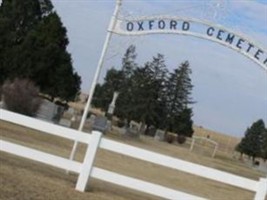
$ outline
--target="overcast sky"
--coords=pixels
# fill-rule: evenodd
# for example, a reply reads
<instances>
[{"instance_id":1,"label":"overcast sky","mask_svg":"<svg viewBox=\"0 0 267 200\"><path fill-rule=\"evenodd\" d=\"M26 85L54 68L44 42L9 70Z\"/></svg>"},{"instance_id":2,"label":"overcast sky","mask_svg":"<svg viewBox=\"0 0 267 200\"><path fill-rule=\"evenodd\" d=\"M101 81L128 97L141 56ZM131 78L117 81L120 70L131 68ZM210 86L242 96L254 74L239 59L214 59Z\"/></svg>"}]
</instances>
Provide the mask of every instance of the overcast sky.
<instances>
[{"instance_id":1,"label":"overcast sky","mask_svg":"<svg viewBox=\"0 0 267 200\"><path fill-rule=\"evenodd\" d=\"M193 107L195 124L214 130L232 135L243 136L245 129L261 117L267 125L267 73L258 65L239 53L219 44L197 38L175 34L171 35L152 35L132 37L113 35L101 74L101 78L113 66L117 68L121 68L121 59L127 47L131 44L136 44L138 56L136 62L142 65L159 52L165 55L166 63L170 70L178 66L181 62L188 60L193 71L192 80L194 85L193 98L197 102ZM224 0L216 1L212 0L202 1L188 1L170 0L166 1L132 0L124 0L122 5L121 16L134 17L155 15L159 14L163 15L184 16L207 20L215 24L220 24L227 28L234 30L245 35L267 50L267 3L263 0L234 0L230 1ZM106 35L109 22L115 6L115 0L52 0L55 8L67 29L70 43L68 49L72 56L74 67L82 78L82 91L88 93L101 52Z\"/></svg>"}]
</instances>

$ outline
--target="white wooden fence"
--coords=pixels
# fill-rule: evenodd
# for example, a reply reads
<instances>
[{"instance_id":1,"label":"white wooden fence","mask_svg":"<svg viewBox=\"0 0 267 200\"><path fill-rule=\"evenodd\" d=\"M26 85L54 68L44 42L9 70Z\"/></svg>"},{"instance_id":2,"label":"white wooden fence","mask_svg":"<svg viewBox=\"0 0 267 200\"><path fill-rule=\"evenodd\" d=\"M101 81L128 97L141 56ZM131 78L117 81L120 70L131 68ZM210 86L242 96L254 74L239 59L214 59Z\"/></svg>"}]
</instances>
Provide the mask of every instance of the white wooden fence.
<instances>
[{"instance_id":1,"label":"white wooden fence","mask_svg":"<svg viewBox=\"0 0 267 200\"><path fill-rule=\"evenodd\" d=\"M93 166L95 156L98 148L102 148L114 152L157 164L213 180L255 192L254 200L264 200L267 192L267 178L262 178L258 181L248 179L210 168L188 162L142 149L103 138L100 132L94 131L90 134L85 133L45 122L1 109L0 110L0 119L6 121L41 131L45 133L88 144L88 146L84 160L82 163L46 153L26 147L2 140L0 140L0 150L9 153L26 158L50 165L63 169L75 172L79 174L75 190L84 191L89 178L92 177L125 187L161 197L174 200L181 199L193 200L204 199L203 198L188 194L168 188L158 185L122 175L102 169Z\"/></svg>"}]
</instances>

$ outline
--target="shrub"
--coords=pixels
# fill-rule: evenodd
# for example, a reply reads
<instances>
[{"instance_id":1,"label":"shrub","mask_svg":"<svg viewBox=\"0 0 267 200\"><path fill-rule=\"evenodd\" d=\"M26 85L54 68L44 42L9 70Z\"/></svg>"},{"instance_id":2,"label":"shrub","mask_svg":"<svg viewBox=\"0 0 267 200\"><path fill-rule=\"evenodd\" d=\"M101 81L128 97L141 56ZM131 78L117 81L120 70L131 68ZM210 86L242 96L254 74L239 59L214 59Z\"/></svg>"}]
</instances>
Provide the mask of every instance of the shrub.
<instances>
[{"instance_id":1,"label":"shrub","mask_svg":"<svg viewBox=\"0 0 267 200\"><path fill-rule=\"evenodd\" d=\"M170 134L167 134L165 139L169 144L170 142L170 144L174 142L175 138L175 136Z\"/></svg>"},{"instance_id":2,"label":"shrub","mask_svg":"<svg viewBox=\"0 0 267 200\"><path fill-rule=\"evenodd\" d=\"M177 142L180 144L184 144L186 141L186 137L183 135L177 135Z\"/></svg>"},{"instance_id":3,"label":"shrub","mask_svg":"<svg viewBox=\"0 0 267 200\"><path fill-rule=\"evenodd\" d=\"M25 79L16 79L12 82L10 81L6 81L2 87L3 99L5 107L9 110L15 112L30 116L35 116L41 104L41 100L39 96L38 97L39 91L39 90L32 81Z\"/></svg>"}]
</instances>

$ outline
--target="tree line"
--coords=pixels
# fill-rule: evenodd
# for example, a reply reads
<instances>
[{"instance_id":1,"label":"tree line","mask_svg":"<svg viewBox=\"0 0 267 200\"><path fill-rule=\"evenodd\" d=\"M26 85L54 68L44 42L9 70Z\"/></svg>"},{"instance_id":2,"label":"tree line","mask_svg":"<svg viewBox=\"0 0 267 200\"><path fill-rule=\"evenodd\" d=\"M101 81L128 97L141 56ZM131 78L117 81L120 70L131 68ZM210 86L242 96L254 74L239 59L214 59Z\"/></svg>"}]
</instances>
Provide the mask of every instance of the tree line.
<instances>
[{"instance_id":1,"label":"tree line","mask_svg":"<svg viewBox=\"0 0 267 200\"><path fill-rule=\"evenodd\" d=\"M53 6L50 0L3 0L0 9L0 58L1 62L0 67L0 87L6 80L14 80L17 78L31 80L39 87L41 92L50 96L52 101L55 96L67 101L75 99L76 94L80 91L81 77L73 69L71 56L66 49L69 42L66 34L67 32L56 12L53 10Z\"/></svg>"},{"instance_id":2,"label":"tree line","mask_svg":"<svg viewBox=\"0 0 267 200\"><path fill-rule=\"evenodd\" d=\"M107 111L115 91L120 92L116 102L115 115L121 119L125 120L129 123L132 120L146 124L148 128L151 126L168 131L191 137L193 133L193 123L192 118L193 112L190 106L193 102L191 95L193 87L190 76L192 72L188 61L183 62L172 71L169 71L165 63L164 55L158 54L152 58L152 60L147 62L142 66L138 65L136 62L137 55L135 46L131 45L126 51L122 59L122 65L121 69L110 68L107 73L102 84L98 84L96 87L92 103L96 107L100 108L105 111Z\"/></svg>"}]
</instances>

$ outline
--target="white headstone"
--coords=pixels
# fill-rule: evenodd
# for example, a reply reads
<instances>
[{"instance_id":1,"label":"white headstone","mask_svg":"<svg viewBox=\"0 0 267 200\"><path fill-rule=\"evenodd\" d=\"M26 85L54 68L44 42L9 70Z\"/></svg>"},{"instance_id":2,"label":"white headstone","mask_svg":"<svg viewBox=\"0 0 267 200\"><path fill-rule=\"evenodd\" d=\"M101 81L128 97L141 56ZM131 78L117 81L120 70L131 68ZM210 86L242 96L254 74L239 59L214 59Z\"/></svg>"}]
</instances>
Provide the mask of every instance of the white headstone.
<instances>
[{"instance_id":1,"label":"white headstone","mask_svg":"<svg viewBox=\"0 0 267 200\"><path fill-rule=\"evenodd\" d=\"M162 130L157 129L154 137L155 140L162 141L164 140L164 136L165 132Z\"/></svg>"}]
</instances>

